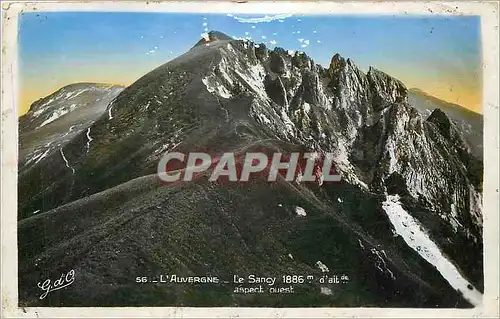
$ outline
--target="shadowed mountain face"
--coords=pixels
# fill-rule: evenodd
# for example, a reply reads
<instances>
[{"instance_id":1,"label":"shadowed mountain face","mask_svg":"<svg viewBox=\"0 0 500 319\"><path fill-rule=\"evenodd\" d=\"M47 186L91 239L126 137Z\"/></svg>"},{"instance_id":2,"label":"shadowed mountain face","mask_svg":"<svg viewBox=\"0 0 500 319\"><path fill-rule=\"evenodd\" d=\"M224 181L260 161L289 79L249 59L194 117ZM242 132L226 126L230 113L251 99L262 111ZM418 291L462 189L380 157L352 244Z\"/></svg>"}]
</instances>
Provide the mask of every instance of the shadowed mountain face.
<instances>
[{"instance_id":1,"label":"shadowed mountain face","mask_svg":"<svg viewBox=\"0 0 500 319\"><path fill-rule=\"evenodd\" d=\"M411 104L405 84L372 67L365 75L351 60L335 54L326 70L301 51L292 55L279 47L271 51L264 46L213 33L209 43L201 41L185 54L153 70L117 95L91 124L26 169L21 158L19 180L19 282L20 304L34 306L293 306L466 307L480 302L483 283L482 262L481 162L473 157L459 127L439 110L425 120ZM156 174L159 159L166 151L220 153L250 151L257 149L285 152L301 149L318 149L333 153L342 182L314 186L281 180L273 183L257 178L247 183L221 183L208 181L208 173L194 181L168 185L161 184ZM232 275L251 275L279 277L284 275L349 276L344 284L325 284L315 280L294 286L294 294L236 294ZM218 276L221 284L165 283L136 283L136 277L158 278L160 274L183 276ZM42 300L36 282L57 277L74 268L75 282L63 290L54 291ZM36 128L21 125L21 134L36 134Z\"/></svg>"},{"instance_id":2,"label":"shadowed mountain face","mask_svg":"<svg viewBox=\"0 0 500 319\"><path fill-rule=\"evenodd\" d=\"M447 102L436 98L418 89L409 89L409 102L425 117L429 116L433 110L438 109L442 110L455 124L460 130L475 157L482 159L483 157L483 116L458 105Z\"/></svg>"}]
</instances>

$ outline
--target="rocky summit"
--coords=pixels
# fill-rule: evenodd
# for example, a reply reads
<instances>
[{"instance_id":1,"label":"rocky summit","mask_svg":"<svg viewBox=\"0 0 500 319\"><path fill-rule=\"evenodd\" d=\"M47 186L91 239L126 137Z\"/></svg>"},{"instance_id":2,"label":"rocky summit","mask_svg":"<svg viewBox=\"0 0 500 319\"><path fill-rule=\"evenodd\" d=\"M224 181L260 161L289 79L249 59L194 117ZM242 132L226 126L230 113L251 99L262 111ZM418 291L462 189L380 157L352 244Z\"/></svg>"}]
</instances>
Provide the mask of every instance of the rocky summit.
<instances>
[{"instance_id":1,"label":"rocky summit","mask_svg":"<svg viewBox=\"0 0 500 319\"><path fill-rule=\"evenodd\" d=\"M427 116L417 109L404 83L373 67L364 73L353 61L335 53L328 68L318 65L307 54L231 38L219 32L210 32L186 53L149 72L127 88L93 86L94 100L80 107L72 107L71 93L62 104L56 95L37 102L20 121L19 198L19 301L23 306L197 306L292 307L468 307L480 304L483 290L482 201L482 159L473 152L460 124L440 109ZM241 152L256 149L286 152L302 149L313 149L333 153L335 164L342 177L341 182L315 185L279 180L274 184L257 178L248 183L216 183L205 177L174 185L161 184L156 174L158 162L165 152ZM246 286L237 284L232 279L250 277L279 279L286 275L343 278L341 282L312 280L292 286L283 283L270 293L267 284ZM56 278L73 269L76 281L63 290L54 291L40 300L39 278ZM184 280L173 283L137 283L137 277L158 278L216 276L219 283ZM34 119L34 114L48 114L41 120ZM66 114L54 120L50 114Z\"/></svg>"}]
</instances>

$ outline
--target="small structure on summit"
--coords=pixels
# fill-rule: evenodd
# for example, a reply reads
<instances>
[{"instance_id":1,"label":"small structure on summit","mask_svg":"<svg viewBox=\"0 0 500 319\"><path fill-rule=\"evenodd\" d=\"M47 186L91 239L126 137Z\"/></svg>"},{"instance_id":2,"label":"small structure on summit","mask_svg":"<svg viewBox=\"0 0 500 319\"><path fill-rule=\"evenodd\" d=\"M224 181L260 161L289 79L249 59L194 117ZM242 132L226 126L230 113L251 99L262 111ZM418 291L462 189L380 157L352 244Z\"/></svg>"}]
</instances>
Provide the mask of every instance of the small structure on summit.
<instances>
[{"instance_id":1,"label":"small structure on summit","mask_svg":"<svg viewBox=\"0 0 500 319\"><path fill-rule=\"evenodd\" d=\"M222 40L234 40L231 37L221 32L217 31L210 31L210 32L202 34L202 38L196 43L195 47L199 45L217 41Z\"/></svg>"}]
</instances>

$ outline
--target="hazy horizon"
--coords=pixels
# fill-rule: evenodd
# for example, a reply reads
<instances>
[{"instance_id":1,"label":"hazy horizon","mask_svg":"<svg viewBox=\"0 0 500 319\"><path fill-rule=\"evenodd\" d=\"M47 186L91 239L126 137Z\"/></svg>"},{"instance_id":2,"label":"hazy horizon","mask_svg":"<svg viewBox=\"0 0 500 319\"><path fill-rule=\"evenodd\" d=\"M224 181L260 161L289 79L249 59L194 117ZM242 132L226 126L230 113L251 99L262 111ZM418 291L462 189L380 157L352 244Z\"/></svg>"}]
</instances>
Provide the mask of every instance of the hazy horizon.
<instances>
[{"instance_id":1,"label":"hazy horizon","mask_svg":"<svg viewBox=\"0 0 500 319\"><path fill-rule=\"evenodd\" d=\"M188 51L201 37L204 32L216 30L237 38L247 38L257 43L264 43L271 49L277 46L289 50L304 51L323 67L328 67L331 58L336 52L350 59L365 72L372 66L383 71L400 80L409 88L416 88L444 101L460 105L481 114L481 93L482 87L480 33L479 18L472 16L452 16L440 17L418 16L403 17L397 16L307 16L303 15L277 16L225 14L68 12L50 13L21 13L19 28L20 78L19 115L24 114L33 102L50 94L67 85L80 82L108 83L128 86L153 69Z\"/></svg>"}]
</instances>

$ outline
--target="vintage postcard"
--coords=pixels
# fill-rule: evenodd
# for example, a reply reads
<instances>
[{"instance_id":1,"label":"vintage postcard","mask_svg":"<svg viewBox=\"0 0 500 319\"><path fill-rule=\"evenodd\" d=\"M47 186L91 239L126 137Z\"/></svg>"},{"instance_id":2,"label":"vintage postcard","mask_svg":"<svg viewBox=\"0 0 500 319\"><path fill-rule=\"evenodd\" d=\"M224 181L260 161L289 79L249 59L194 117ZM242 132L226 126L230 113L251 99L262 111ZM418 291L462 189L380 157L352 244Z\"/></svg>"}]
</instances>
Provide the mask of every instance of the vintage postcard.
<instances>
[{"instance_id":1,"label":"vintage postcard","mask_svg":"<svg viewBox=\"0 0 500 319\"><path fill-rule=\"evenodd\" d=\"M498 317L498 2L442 3L210 2L91 2L2 3L2 311L5 317L151 317L162 316L211 317L438 316Z\"/></svg>"}]
</instances>

